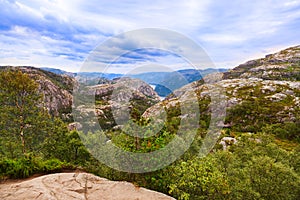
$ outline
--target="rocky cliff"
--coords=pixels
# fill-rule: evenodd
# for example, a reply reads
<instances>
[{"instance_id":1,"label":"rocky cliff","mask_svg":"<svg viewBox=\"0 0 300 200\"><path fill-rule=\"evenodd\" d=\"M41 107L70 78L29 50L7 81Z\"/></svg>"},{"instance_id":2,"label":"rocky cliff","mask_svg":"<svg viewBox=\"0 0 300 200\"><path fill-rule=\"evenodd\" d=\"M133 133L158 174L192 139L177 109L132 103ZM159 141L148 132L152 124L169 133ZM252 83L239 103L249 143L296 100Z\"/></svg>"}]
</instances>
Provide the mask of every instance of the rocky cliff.
<instances>
[{"instance_id":1,"label":"rocky cliff","mask_svg":"<svg viewBox=\"0 0 300 200\"><path fill-rule=\"evenodd\" d=\"M113 80L103 79L99 78L98 84L92 86L88 86L87 90L89 95L96 100L96 113L98 114L100 125L111 127L114 123L112 118L111 107L113 102L115 106L121 106L115 104L117 102L122 102L127 99L130 105L123 105L125 106L129 106L136 109L137 111L142 113L147 108L160 101L159 97L155 91L146 83L136 79L124 77L125 78L118 78ZM40 105L46 107L53 116L60 116L67 120L71 119L72 106L73 100L73 90L74 86L79 85L78 81L80 77L76 77L65 74L58 74L38 68L25 66L16 67L8 66L1 66L0 70L9 68L13 70L18 69L27 74L38 83L40 93L43 95L43 105ZM113 99L111 99L114 92Z\"/></svg>"},{"instance_id":2,"label":"rocky cliff","mask_svg":"<svg viewBox=\"0 0 300 200\"><path fill-rule=\"evenodd\" d=\"M160 101L160 98L150 85L140 80L127 77L115 79L112 81L105 81L101 80L101 84L99 84L92 86L87 86L84 92L83 97L90 96L90 98L95 98L95 112L98 117L100 125L102 129L106 129L111 128L117 125L115 121L115 116L118 116L120 120L118 121L127 121L129 117L125 115L128 113L132 116L134 112L137 115L141 115L146 109ZM90 109L81 109L86 105L77 105L81 110L90 111Z\"/></svg>"},{"instance_id":3,"label":"rocky cliff","mask_svg":"<svg viewBox=\"0 0 300 200\"><path fill-rule=\"evenodd\" d=\"M16 67L4 66L6 67L0 67L0 71L2 69L9 68L13 70L18 69L27 74L38 83L40 93L43 95L44 105L49 111L52 115L58 116L64 113L66 114L71 112L72 100L73 99L72 94L73 86L75 83L75 79L67 75L58 75L51 72L47 71L37 68L24 66Z\"/></svg>"}]
</instances>

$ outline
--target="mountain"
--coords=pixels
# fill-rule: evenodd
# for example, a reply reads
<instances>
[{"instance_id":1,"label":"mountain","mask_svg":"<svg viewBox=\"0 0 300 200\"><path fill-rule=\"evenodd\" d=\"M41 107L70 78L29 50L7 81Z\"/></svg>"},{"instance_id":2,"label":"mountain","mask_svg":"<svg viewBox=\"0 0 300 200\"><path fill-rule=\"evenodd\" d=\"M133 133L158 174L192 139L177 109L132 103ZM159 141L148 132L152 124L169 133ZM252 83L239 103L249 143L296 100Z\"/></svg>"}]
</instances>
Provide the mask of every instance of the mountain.
<instances>
[{"instance_id":1,"label":"mountain","mask_svg":"<svg viewBox=\"0 0 300 200\"><path fill-rule=\"evenodd\" d=\"M89 108L81 109L88 104L86 100L88 98L95 98L95 104L96 114L99 120L99 123L102 129L108 129L113 127L117 125L114 117L115 116L119 116L119 121L126 121L128 116L121 116L121 114L127 113L128 110L133 118L133 114L140 115L149 107L159 102L160 101L159 97L152 87L146 83L140 80L127 77L122 77L124 78L115 79L112 81L102 79L102 84L99 84L91 86L87 86L85 90L81 90L77 93L81 93L80 97L76 99L75 103L79 103L77 106L83 116L82 110L89 111ZM81 106L79 98L82 98L82 104ZM115 114L113 117L113 112L115 110ZM121 125L120 123L117 124Z\"/></svg>"},{"instance_id":2,"label":"mountain","mask_svg":"<svg viewBox=\"0 0 300 200\"><path fill-rule=\"evenodd\" d=\"M122 74L109 73L93 72L77 72L79 73L75 73L76 80L85 84L90 85L94 85L98 84L100 78L101 79L107 79L111 80L117 78L119 78L123 76Z\"/></svg>"},{"instance_id":3,"label":"mountain","mask_svg":"<svg viewBox=\"0 0 300 200\"><path fill-rule=\"evenodd\" d=\"M240 65L233 69L229 71L224 73L224 79L243 78L249 78L253 77L260 78L266 80L277 80L296 81L300 81L300 70L299 66L300 60L300 44L299 46L291 47L273 54L266 55L265 58L255 59L257 60L251 60L245 63Z\"/></svg>"},{"instance_id":4,"label":"mountain","mask_svg":"<svg viewBox=\"0 0 300 200\"><path fill-rule=\"evenodd\" d=\"M62 70L50 68L41 68L44 70L49 71L55 73L59 75L64 75L75 76L77 80L88 85L95 85L99 83L99 79L107 79L111 80L122 77L124 76L142 80L149 84L156 86L155 89L159 96L164 97L168 95L173 91L187 84L201 79L205 76L212 73L219 72L224 72L228 69L216 69L210 68L202 70L190 69L179 70L174 72L151 72L136 74L120 74L112 73L90 72L84 72L72 73L66 72Z\"/></svg>"},{"instance_id":5,"label":"mountain","mask_svg":"<svg viewBox=\"0 0 300 200\"><path fill-rule=\"evenodd\" d=\"M111 127L116 124L112 118L111 107L111 96L113 92L120 91L117 97L116 101L122 101L127 98L130 100L130 103L136 111L141 113L145 111L145 109L156 103L160 100L157 94L150 85L137 79L127 77L121 78L115 78L112 80L104 78L98 78L103 73L81 73L74 76L67 72L60 70L49 68L46 70L29 66L20 66L16 67L8 66L1 66L0 70L10 69L14 70L18 69L27 74L38 83L40 93L43 94L44 106L48 109L49 113L55 116L60 116L67 121L71 121L72 117L73 89L78 87L78 81L83 80L80 78L90 78L90 80L97 77L97 83L91 84L89 81L88 91L87 95L91 95L91 98L96 98L96 111L98 115L100 123L102 127ZM106 74L105 77L110 78L119 77L119 74ZM128 91L125 86L129 86L133 90ZM101 84L98 84L100 80ZM127 96L131 94L133 96ZM119 108L121 112L121 107Z\"/></svg>"},{"instance_id":6,"label":"mountain","mask_svg":"<svg viewBox=\"0 0 300 200\"><path fill-rule=\"evenodd\" d=\"M39 68L45 71L47 71L60 75L65 75L74 76L74 74L70 72L68 72L60 69L45 67L41 67L43 68Z\"/></svg>"},{"instance_id":7,"label":"mountain","mask_svg":"<svg viewBox=\"0 0 300 200\"><path fill-rule=\"evenodd\" d=\"M73 98L72 94L74 83L75 85L75 79L69 75L63 74L60 75L49 71L46 71L42 69L29 66L21 66L17 67L7 66L0 66L0 70L9 69L14 70L18 69L27 74L38 83L40 93L43 94L44 106L48 109L50 113L56 116L64 115L66 117L71 111L72 102Z\"/></svg>"},{"instance_id":8,"label":"mountain","mask_svg":"<svg viewBox=\"0 0 300 200\"><path fill-rule=\"evenodd\" d=\"M204 77L204 81L196 81L176 90L163 101L147 109L143 115L146 118L159 116L162 107L168 110L177 110L180 114L180 106L188 102L196 93L202 115L207 115L204 119L203 123L210 124L207 118L211 113L214 108L210 108L211 96L215 94L216 88L223 92L223 103L227 111L227 115L225 121L225 126L232 130L244 132L258 132L268 127L285 127L286 124L296 127L300 125L300 84L299 80L300 74L300 45L286 49L274 54L267 55L265 58L249 61L236 67L228 72L222 73L211 74ZM295 134L296 128L294 132L290 131L290 139L300 137L299 134ZM214 83L213 79L219 80Z\"/></svg>"},{"instance_id":9,"label":"mountain","mask_svg":"<svg viewBox=\"0 0 300 200\"><path fill-rule=\"evenodd\" d=\"M174 77L178 77L181 76L186 79L188 83L199 80L200 79L204 76L211 73L228 71L226 70L228 69L221 69L223 68L217 69L210 68L202 70L190 69L186 69L180 70L173 72L151 72L136 74L130 74L127 76L140 79L150 84L161 84L168 81L173 80Z\"/></svg>"},{"instance_id":10,"label":"mountain","mask_svg":"<svg viewBox=\"0 0 300 200\"><path fill-rule=\"evenodd\" d=\"M300 58L300 47L296 46L242 64L227 72L210 73L199 80L189 83L175 90L162 101L150 85L137 79L128 77L109 79L98 77L95 85L83 84L79 87L75 78L64 74L59 75L31 67L18 67L39 83L40 90L45 97L45 103L49 110L55 108L60 113L61 106L69 107L72 100L72 88L84 90L79 92L79 100L73 99L76 114L82 112L75 123L75 129L82 130L85 125L89 125L87 132L81 131L67 131L64 123L59 124L55 123L47 128L51 134L45 131L37 131L37 136L46 137L23 154L21 148L22 144L18 126L14 135L2 128L1 134L9 140L2 140L0 169L0 179L24 177L37 173L47 173L60 172L65 169L83 169L113 180L124 180L134 182L134 185L122 182L116 183L85 173L54 174L14 184L6 183L0 185L0 199L7 199L47 199L51 198L64 199L74 198L81 199L93 199L94 195L107 195L108 199L117 199L116 195L125 195L124 199L136 198L163 199L167 196L153 196L137 185L169 194L178 199L299 199L300 184L300 158L299 154L300 130L300 83L299 78ZM89 152L98 157L113 161L113 168L106 162L98 162ZM151 173L132 173L148 171L153 163L156 168ZM126 155L112 149L116 147L130 153ZM93 120L95 113L103 130L97 129L98 122ZM34 141L35 128L27 139ZM123 166L128 173L119 171L118 166ZM17 157L11 153L15 148L18 152ZM86 99L93 104L83 104ZM218 114L225 119L218 121ZM193 72L184 71L191 77ZM169 83L172 79L161 79ZM10 115L9 110L2 117ZM148 155L138 158L134 155ZM120 123L115 123L118 115ZM88 150L84 147L97 147ZM122 125L129 118L129 123ZM162 153L155 157L156 152ZM9 67L13 70L17 67ZM210 124L216 125L210 128ZM10 145L15 142L15 146Z\"/></svg>"},{"instance_id":11,"label":"mountain","mask_svg":"<svg viewBox=\"0 0 300 200\"><path fill-rule=\"evenodd\" d=\"M128 75L131 77L137 78L142 80L148 83L156 86L155 89L159 96L165 97L171 93L173 91L187 84L201 79L205 76L212 73L219 72L223 72L228 70L224 69L215 69L210 68L202 70L190 69L179 70L175 72L151 72L132 75Z\"/></svg>"}]
</instances>

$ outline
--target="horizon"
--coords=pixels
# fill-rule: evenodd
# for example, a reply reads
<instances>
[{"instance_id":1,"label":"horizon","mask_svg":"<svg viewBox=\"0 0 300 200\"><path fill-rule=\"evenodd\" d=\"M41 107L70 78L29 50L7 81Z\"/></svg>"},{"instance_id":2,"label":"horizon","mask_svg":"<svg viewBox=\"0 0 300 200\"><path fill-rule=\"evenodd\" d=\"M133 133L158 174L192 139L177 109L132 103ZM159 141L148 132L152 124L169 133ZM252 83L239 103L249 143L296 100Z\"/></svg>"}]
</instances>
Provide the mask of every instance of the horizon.
<instances>
[{"instance_id":1,"label":"horizon","mask_svg":"<svg viewBox=\"0 0 300 200\"><path fill-rule=\"evenodd\" d=\"M170 30L185 36L199 45L211 60L215 68L221 68L230 69L249 60L256 59L289 47L299 45L298 34L300 30L300 2L292 0L283 2L275 0L266 2L254 1L240 3L236 1L229 2L215 1L178 1L169 3L156 1L148 5L144 2L134 1L120 1L112 3L105 1L85 1L81 0L71 1L40 1L28 0L20 2L16 1L2 0L0 4L1 15L0 30L0 49L1 53L0 60L0 65L46 67L54 68L75 73L80 71L91 52L104 43L112 38L129 31L151 27L164 30ZM128 37L105 50L112 55L107 59L113 64L110 70L114 73L120 72L125 73L140 66L156 64L169 67L172 71L191 68L190 64L181 56L173 52L167 51L163 48L151 49L134 49L137 44L146 44L143 37L133 39ZM189 54L195 57L199 57L199 53L190 50ZM179 42L174 48L179 50L181 46ZM209 68L204 64L200 63L198 66ZM135 51L125 51L129 48L133 48ZM104 65L107 61L99 61ZM126 54L118 54L123 51Z\"/></svg>"},{"instance_id":2,"label":"horizon","mask_svg":"<svg viewBox=\"0 0 300 200\"><path fill-rule=\"evenodd\" d=\"M230 69L222 68L205 68L201 69L189 68L180 69L175 71L170 70L166 71L142 71L135 73L108 73L96 71L82 71L76 72L68 71L61 69L53 67L42 67L30 66L26 66L20 65L22 66L4 65L0 65L0 69L2 67L30 67L47 71L54 70L59 70L65 73L70 73L74 74L79 73L99 73L108 74L125 75L134 75L152 73L167 73L178 72L186 70L197 70L201 71L208 70L215 70L219 71L228 70Z\"/></svg>"}]
</instances>

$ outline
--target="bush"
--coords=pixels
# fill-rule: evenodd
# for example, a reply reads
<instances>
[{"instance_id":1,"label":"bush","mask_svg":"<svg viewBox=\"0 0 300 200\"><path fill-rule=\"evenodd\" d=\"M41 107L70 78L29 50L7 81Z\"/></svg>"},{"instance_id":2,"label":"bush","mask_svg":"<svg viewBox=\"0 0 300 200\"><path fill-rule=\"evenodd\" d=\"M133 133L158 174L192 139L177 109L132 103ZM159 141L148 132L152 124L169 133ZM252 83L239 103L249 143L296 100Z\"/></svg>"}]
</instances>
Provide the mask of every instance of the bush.
<instances>
[{"instance_id":1,"label":"bush","mask_svg":"<svg viewBox=\"0 0 300 200\"><path fill-rule=\"evenodd\" d=\"M36 173L40 172L42 165L42 163L40 159L32 157L33 156L25 156L25 157L14 160L10 159L5 159L1 161L0 162L0 177L5 178L24 178L28 177L33 174Z\"/></svg>"},{"instance_id":2,"label":"bush","mask_svg":"<svg viewBox=\"0 0 300 200\"><path fill-rule=\"evenodd\" d=\"M63 162L55 158L51 159L50 159L43 162L43 172L46 173L60 172L65 169L75 169L75 167L70 164Z\"/></svg>"},{"instance_id":3,"label":"bush","mask_svg":"<svg viewBox=\"0 0 300 200\"><path fill-rule=\"evenodd\" d=\"M63 162L57 159L52 159L44 161L40 158L31 156L27 156L22 158L16 159L5 159L0 161L0 178L2 179L13 178L11 179L26 178L37 173L47 173L60 172L67 169L71 170L76 168L73 165Z\"/></svg>"},{"instance_id":4,"label":"bush","mask_svg":"<svg viewBox=\"0 0 300 200\"><path fill-rule=\"evenodd\" d=\"M299 136L300 130L300 122L286 122L283 124L279 124L279 123L271 125L268 125L263 128L264 132L270 133L273 134L279 138L284 139L299 141L300 141L300 134Z\"/></svg>"}]
</instances>

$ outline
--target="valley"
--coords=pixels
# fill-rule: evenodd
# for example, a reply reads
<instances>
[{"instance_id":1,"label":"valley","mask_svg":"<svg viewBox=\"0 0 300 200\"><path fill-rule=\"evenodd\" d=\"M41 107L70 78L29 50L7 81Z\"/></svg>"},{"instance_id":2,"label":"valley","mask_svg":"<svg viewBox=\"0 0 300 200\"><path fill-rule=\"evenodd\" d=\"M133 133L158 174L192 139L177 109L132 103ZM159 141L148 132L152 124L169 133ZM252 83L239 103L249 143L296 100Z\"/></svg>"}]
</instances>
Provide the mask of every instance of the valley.
<instances>
[{"instance_id":1,"label":"valley","mask_svg":"<svg viewBox=\"0 0 300 200\"><path fill-rule=\"evenodd\" d=\"M128 181L138 186L157 191L178 199L299 199L300 193L300 46L294 46L239 65L229 70L219 69L208 69L199 71L190 69L173 72L161 72L145 73L126 76L120 74L86 73L72 73L50 68L40 68L21 66L17 67L7 66L0 67L0 176L1 180L25 178L37 173L48 174L61 172L67 169L72 170L80 169L98 176L117 181ZM157 157L133 157L134 154L151 154L170 147L169 151L164 152ZM115 148L132 153L125 156ZM149 163L160 166L151 171ZM101 159L110 160L108 165ZM170 162L167 166L161 165Z\"/></svg>"}]
</instances>

